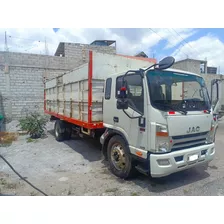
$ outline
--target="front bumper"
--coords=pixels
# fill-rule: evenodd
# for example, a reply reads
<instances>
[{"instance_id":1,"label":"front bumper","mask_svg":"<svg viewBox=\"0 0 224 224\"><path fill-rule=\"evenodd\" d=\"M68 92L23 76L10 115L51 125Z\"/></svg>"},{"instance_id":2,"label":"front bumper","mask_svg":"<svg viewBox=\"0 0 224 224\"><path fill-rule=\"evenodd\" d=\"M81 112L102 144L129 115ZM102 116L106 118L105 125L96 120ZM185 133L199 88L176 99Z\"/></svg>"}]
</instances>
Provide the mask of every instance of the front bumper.
<instances>
[{"instance_id":1,"label":"front bumper","mask_svg":"<svg viewBox=\"0 0 224 224\"><path fill-rule=\"evenodd\" d=\"M179 172L179 171L187 169L197 165L211 161L214 157L215 151L215 145L214 143L212 144L195 147L190 149L180 150L173 152L165 154L151 154L150 157L150 166L151 176L154 177L160 177L167 176L173 173ZM167 164L160 164L158 163L162 160L167 162ZM191 157L191 161L189 161L189 157ZM166 161L168 160L169 162Z\"/></svg>"}]
</instances>

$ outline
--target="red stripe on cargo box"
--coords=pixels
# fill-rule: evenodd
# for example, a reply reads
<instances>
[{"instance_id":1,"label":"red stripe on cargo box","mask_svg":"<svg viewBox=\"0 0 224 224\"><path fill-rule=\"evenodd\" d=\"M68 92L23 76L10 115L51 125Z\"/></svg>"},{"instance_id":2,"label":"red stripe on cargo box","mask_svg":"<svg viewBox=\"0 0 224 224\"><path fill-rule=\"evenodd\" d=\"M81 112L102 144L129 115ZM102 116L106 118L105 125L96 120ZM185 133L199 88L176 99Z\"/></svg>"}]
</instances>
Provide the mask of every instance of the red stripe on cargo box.
<instances>
[{"instance_id":1,"label":"red stripe on cargo box","mask_svg":"<svg viewBox=\"0 0 224 224\"><path fill-rule=\"evenodd\" d=\"M88 123L92 123L92 85L93 69L93 52L91 51L89 51L89 62L88 66L89 64L88 71Z\"/></svg>"},{"instance_id":2,"label":"red stripe on cargo box","mask_svg":"<svg viewBox=\"0 0 224 224\"><path fill-rule=\"evenodd\" d=\"M89 129L100 129L104 128L103 123L104 122L100 122L90 123L79 120L65 116L61 114L52 112L47 110L45 110L45 114L46 113L60 119L68 122L72 124L76 124L75 125Z\"/></svg>"}]
</instances>

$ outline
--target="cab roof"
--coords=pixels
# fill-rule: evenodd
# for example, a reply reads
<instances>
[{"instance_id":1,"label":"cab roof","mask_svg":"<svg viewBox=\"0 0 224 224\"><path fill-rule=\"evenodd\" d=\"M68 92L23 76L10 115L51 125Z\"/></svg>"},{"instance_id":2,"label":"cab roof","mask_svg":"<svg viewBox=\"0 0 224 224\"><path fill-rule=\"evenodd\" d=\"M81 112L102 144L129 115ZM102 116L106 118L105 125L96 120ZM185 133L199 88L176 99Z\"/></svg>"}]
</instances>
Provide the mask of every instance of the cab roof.
<instances>
[{"instance_id":1,"label":"cab roof","mask_svg":"<svg viewBox=\"0 0 224 224\"><path fill-rule=\"evenodd\" d=\"M169 71L179 73L183 73L191 75L195 75L196 76L201 77L201 75L194 73L182 70L170 68L167 69L161 70L163 71ZM127 71L122 71L124 72L115 73L111 75L112 77L121 75L125 73ZM148 70L155 70L152 68L150 69ZM144 69L146 68L141 68Z\"/></svg>"}]
</instances>

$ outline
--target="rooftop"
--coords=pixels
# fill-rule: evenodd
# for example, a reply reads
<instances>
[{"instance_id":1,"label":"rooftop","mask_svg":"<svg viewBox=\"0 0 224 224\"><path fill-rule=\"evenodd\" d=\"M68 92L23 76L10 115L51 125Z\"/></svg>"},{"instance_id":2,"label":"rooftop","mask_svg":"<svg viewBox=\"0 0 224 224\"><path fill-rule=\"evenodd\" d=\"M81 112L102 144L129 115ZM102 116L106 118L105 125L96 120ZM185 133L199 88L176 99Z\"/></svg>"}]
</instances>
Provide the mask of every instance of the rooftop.
<instances>
[{"instance_id":1,"label":"rooftop","mask_svg":"<svg viewBox=\"0 0 224 224\"><path fill-rule=\"evenodd\" d=\"M90 45L94 45L105 46L109 46L115 43L116 45L116 41L114 40L97 40L93 41Z\"/></svg>"},{"instance_id":2,"label":"rooftop","mask_svg":"<svg viewBox=\"0 0 224 224\"><path fill-rule=\"evenodd\" d=\"M61 56L59 55L65 56L64 53L65 49L64 51L64 45L65 43L64 42L60 42L57 49L55 53L55 56Z\"/></svg>"},{"instance_id":3,"label":"rooftop","mask_svg":"<svg viewBox=\"0 0 224 224\"><path fill-rule=\"evenodd\" d=\"M97 40L93 41L90 45L105 46L109 46L115 43L115 47L116 45L116 41L114 40ZM77 44L77 43L61 42L60 42L54 55L57 56L61 56L59 55L66 56L64 55L65 53L65 44Z\"/></svg>"}]
</instances>

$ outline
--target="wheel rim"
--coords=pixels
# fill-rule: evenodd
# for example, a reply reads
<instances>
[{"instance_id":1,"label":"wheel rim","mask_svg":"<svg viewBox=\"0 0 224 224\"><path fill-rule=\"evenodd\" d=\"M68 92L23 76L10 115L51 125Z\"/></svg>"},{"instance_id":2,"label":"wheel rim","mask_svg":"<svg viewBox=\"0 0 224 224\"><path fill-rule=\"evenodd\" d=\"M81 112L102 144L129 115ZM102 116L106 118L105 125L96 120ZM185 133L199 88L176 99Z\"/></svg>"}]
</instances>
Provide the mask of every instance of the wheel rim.
<instances>
[{"instance_id":1,"label":"wheel rim","mask_svg":"<svg viewBox=\"0 0 224 224\"><path fill-rule=\"evenodd\" d=\"M125 153L122 146L119 144L117 143L112 146L111 155L111 160L114 166L117 170L124 170L125 168L126 163L125 162Z\"/></svg>"}]
</instances>

